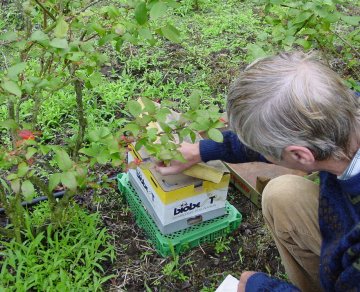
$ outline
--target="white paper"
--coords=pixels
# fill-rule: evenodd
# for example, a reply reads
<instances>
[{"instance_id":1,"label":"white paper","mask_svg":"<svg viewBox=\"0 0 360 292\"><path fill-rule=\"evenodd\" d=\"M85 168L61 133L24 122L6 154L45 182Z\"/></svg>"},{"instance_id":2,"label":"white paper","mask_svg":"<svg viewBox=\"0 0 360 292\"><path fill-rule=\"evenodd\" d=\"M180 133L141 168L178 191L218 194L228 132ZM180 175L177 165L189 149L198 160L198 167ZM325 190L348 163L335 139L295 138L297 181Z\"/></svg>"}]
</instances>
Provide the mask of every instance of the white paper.
<instances>
[{"instance_id":1,"label":"white paper","mask_svg":"<svg viewBox=\"0 0 360 292\"><path fill-rule=\"evenodd\" d=\"M232 276L233 275L228 275L216 290L215 292L236 292L238 286L239 280Z\"/></svg>"}]
</instances>

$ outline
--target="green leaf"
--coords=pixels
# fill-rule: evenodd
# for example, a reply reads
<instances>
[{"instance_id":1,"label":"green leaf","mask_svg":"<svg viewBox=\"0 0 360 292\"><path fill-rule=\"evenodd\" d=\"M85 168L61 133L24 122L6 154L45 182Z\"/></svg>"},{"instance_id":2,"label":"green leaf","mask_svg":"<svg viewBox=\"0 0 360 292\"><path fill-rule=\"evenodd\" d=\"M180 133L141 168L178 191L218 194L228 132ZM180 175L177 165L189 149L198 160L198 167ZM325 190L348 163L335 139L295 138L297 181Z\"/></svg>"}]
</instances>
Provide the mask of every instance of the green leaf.
<instances>
[{"instance_id":1,"label":"green leaf","mask_svg":"<svg viewBox=\"0 0 360 292\"><path fill-rule=\"evenodd\" d=\"M85 54L84 52L70 52L66 57L66 59L76 62L81 61Z\"/></svg>"},{"instance_id":2,"label":"green leaf","mask_svg":"<svg viewBox=\"0 0 360 292\"><path fill-rule=\"evenodd\" d=\"M334 13L330 13L326 16L325 20L329 22L330 23L334 23L338 21L340 17L340 13L332 12Z\"/></svg>"},{"instance_id":3,"label":"green leaf","mask_svg":"<svg viewBox=\"0 0 360 292\"><path fill-rule=\"evenodd\" d=\"M11 180L10 182L11 188L16 194L20 192L20 179L14 179L16 180Z\"/></svg>"},{"instance_id":4,"label":"green leaf","mask_svg":"<svg viewBox=\"0 0 360 292\"><path fill-rule=\"evenodd\" d=\"M21 186L21 190L23 195L27 201L31 200L32 199L32 195L36 192L35 191L33 184L29 180L25 180L22 184Z\"/></svg>"},{"instance_id":5,"label":"green leaf","mask_svg":"<svg viewBox=\"0 0 360 292\"><path fill-rule=\"evenodd\" d=\"M270 0L271 5L272 4L279 5L283 3L283 0Z\"/></svg>"},{"instance_id":6,"label":"green leaf","mask_svg":"<svg viewBox=\"0 0 360 292\"><path fill-rule=\"evenodd\" d=\"M101 138L101 130L98 128L95 129L90 131L89 133L89 137L90 141L95 142L99 141Z\"/></svg>"},{"instance_id":7,"label":"green leaf","mask_svg":"<svg viewBox=\"0 0 360 292\"><path fill-rule=\"evenodd\" d=\"M34 31L31 36L30 39L32 41L37 41L39 42L44 41L49 39L48 35L46 34L42 31L38 30L39 31Z\"/></svg>"},{"instance_id":8,"label":"green leaf","mask_svg":"<svg viewBox=\"0 0 360 292\"><path fill-rule=\"evenodd\" d=\"M61 174L59 173L55 173L51 175L50 174L49 179L48 188L51 193L55 188L57 186L58 186L61 180Z\"/></svg>"},{"instance_id":9,"label":"green leaf","mask_svg":"<svg viewBox=\"0 0 360 292\"><path fill-rule=\"evenodd\" d=\"M283 41L282 40L283 44L289 45L287 46L292 46L295 40L295 37L292 35L287 35Z\"/></svg>"},{"instance_id":10,"label":"green leaf","mask_svg":"<svg viewBox=\"0 0 360 292\"><path fill-rule=\"evenodd\" d=\"M180 7L182 5L176 1L178 0L167 0L166 2L168 6L175 9Z\"/></svg>"},{"instance_id":11,"label":"green leaf","mask_svg":"<svg viewBox=\"0 0 360 292\"><path fill-rule=\"evenodd\" d=\"M9 186L7 182L3 179L0 177L0 182L4 189L5 190L8 192L10 192L11 191Z\"/></svg>"},{"instance_id":12,"label":"green leaf","mask_svg":"<svg viewBox=\"0 0 360 292\"><path fill-rule=\"evenodd\" d=\"M169 141L169 137L166 135L162 135L160 138L160 142L163 144L167 144Z\"/></svg>"},{"instance_id":13,"label":"green leaf","mask_svg":"<svg viewBox=\"0 0 360 292\"><path fill-rule=\"evenodd\" d=\"M73 163L68 154L63 150L56 150L56 154L54 158L59 167L62 171L66 171L73 167Z\"/></svg>"},{"instance_id":14,"label":"green leaf","mask_svg":"<svg viewBox=\"0 0 360 292\"><path fill-rule=\"evenodd\" d=\"M7 119L9 120L6 120L2 122L0 122L0 128L13 129L17 129L19 127L17 123L12 119Z\"/></svg>"},{"instance_id":15,"label":"green leaf","mask_svg":"<svg viewBox=\"0 0 360 292\"><path fill-rule=\"evenodd\" d=\"M172 160L173 156L172 151L168 150L169 149L165 149L163 150L159 153L157 153L158 155L159 160L164 161L168 160Z\"/></svg>"},{"instance_id":16,"label":"green leaf","mask_svg":"<svg viewBox=\"0 0 360 292\"><path fill-rule=\"evenodd\" d=\"M307 35L312 36L317 34L318 33L317 30L310 28L305 28L302 30L302 34L305 35Z\"/></svg>"},{"instance_id":17,"label":"green leaf","mask_svg":"<svg viewBox=\"0 0 360 292\"><path fill-rule=\"evenodd\" d=\"M93 44L90 42L81 42L80 45L82 51L87 52L94 52L95 49L94 48Z\"/></svg>"},{"instance_id":18,"label":"green leaf","mask_svg":"<svg viewBox=\"0 0 360 292\"><path fill-rule=\"evenodd\" d=\"M25 163L23 162L19 164L18 167L17 175L18 177L22 177L26 175L29 169L29 166Z\"/></svg>"},{"instance_id":19,"label":"green leaf","mask_svg":"<svg viewBox=\"0 0 360 292\"><path fill-rule=\"evenodd\" d=\"M306 40L302 39L298 39L294 42L300 45L306 50L310 49L312 44L312 43Z\"/></svg>"},{"instance_id":20,"label":"green leaf","mask_svg":"<svg viewBox=\"0 0 360 292\"><path fill-rule=\"evenodd\" d=\"M199 90L194 90L190 96L189 99L190 108L193 110L197 110L199 108L200 104L201 94L202 92Z\"/></svg>"},{"instance_id":21,"label":"green leaf","mask_svg":"<svg viewBox=\"0 0 360 292\"><path fill-rule=\"evenodd\" d=\"M127 107L129 110L130 114L134 116L134 117L138 117L142 112L142 107L139 102L138 102L134 100L131 100L127 102Z\"/></svg>"},{"instance_id":22,"label":"green leaf","mask_svg":"<svg viewBox=\"0 0 360 292\"><path fill-rule=\"evenodd\" d=\"M126 32L126 27L122 24L116 24L114 27L114 29L115 33L121 36L125 34L124 33Z\"/></svg>"},{"instance_id":23,"label":"green leaf","mask_svg":"<svg viewBox=\"0 0 360 292\"><path fill-rule=\"evenodd\" d=\"M323 18L326 18L327 17L329 13L328 8L327 10L325 6L317 6L314 8L314 12L319 16Z\"/></svg>"},{"instance_id":24,"label":"green leaf","mask_svg":"<svg viewBox=\"0 0 360 292\"><path fill-rule=\"evenodd\" d=\"M110 129L106 127L102 127L94 129L89 132L89 137L90 141L95 142L100 141L106 137L111 133Z\"/></svg>"},{"instance_id":25,"label":"green leaf","mask_svg":"<svg viewBox=\"0 0 360 292\"><path fill-rule=\"evenodd\" d=\"M66 37L69 27L68 23L65 21L63 17L60 17L57 22L56 26L54 30L54 34L56 38L62 39Z\"/></svg>"},{"instance_id":26,"label":"green leaf","mask_svg":"<svg viewBox=\"0 0 360 292\"><path fill-rule=\"evenodd\" d=\"M107 140L106 138L106 145L110 154L119 153L119 147L118 143L115 138L114 138L112 134Z\"/></svg>"},{"instance_id":27,"label":"green leaf","mask_svg":"<svg viewBox=\"0 0 360 292\"><path fill-rule=\"evenodd\" d=\"M136 117L135 121L134 122L139 125L139 126L145 128L143 127L147 127L150 122L154 121L153 117L149 115L145 114L141 114L141 116Z\"/></svg>"},{"instance_id":28,"label":"green leaf","mask_svg":"<svg viewBox=\"0 0 360 292\"><path fill-rule=\"evenodd\" d=\"M216 142L223 142L223 136L221 132L217 129L210 129L207 133L209 138L215 141Z\"/></svg>"},{"instance_id":29,"label":"green leaf","mask_svg":"<svg viewBox=\"0 0 360 292\"><path fill-rule=\"evenodd\" d=\"M31 158L37 151L37 149L33 147L29 147L27 148L27 152L25 156L25 157L27 160Z\"/></svg>"},{"instance_id":30,"label":"green leaf","mask_svg":"<svg viewBox=\"0 0 360 292\"><path fill-rule=\"evenodd\" d=\"M98 153L98 154L95 158L97 159L98 163L102 164L106 164L110 159L110 154L108 150L104 149L102 151Z\"/></svg>"},{"instance_id":31,"label":"green leaf","mask_svg":"<svg viewBox=\"0 0 360 292\"><path fill-rule=\"evenodd\" d=\"M150 18L153 19L157 19L165 14L167 10L167 6L164 2L158 1L160 2L155 3L152 7L150 11Z\"/></svg>"},{"instance_id":32,"label":"green leaf","mask_svg":"<svg viewBox=\"0 0 360 292\"><path fill-rule=\"evenodd\" d=\"M6 178L8 180L13 180L18 178L18 175L14 173L9 174Z\"/></svg>"},{"instance_id":33,"label":"green leaf","mask_svg":"<svg viewBox=\"0 0 360 292\"><path fill-rule=\"evenodd\" d=\"M137 124L133 123L128 123L130 124L125 125L123 129L124 132L130 131L134 136L137 136L138 132L139 134L140 128Z\"/></svg>"},{"instance_id":34,"label":"green leaf","mask_svg":"<svg viewBox=\"0 0 360 292\"><path fill-rule=\"evenodd\" d=\"M351 25L355 26L359 25L360 20L360 16L350 16L342 15L341 18L343 21Z\"/></svg>"},{"instance_id":35,"label":"green leaf","mask_svg":"<svg viewBox=\"0 0 360 292\"><path fill-rule=\"evenodd\" d=\"M106 32L106 31L101 24L97 23L92 23L91 26L91 28L99 34L99 36L104 36Z\"/></svg>"},{"instance_id":36,"label":"green leaf","mask_svg":"<svg viewBox=\"0 0 360 292\"><path fill-rule=\"evenodd\" d=\"M158 111L156 114L156 119L160 122L165 122L169 114L170 116L171 112L169 108L164 108L164 107L159 110Z\"/></svg>"},{"instance_id":37,"label":"green leaf","mask_svg":"<svg viewBox=\"0 0 360 292\"><path fill-rule=\"evenodd\" d=\"M153 36L151 32L148 28L142 28L140 29L139 30L139 36L144 39L148 40L153 38Z\"/></svg>"},{"instance_id":38,"label":"green leaf","mask_svg":"<svg viewBox=\"0 0 360 292\"><path fill-rule=\"evenodd\" d=\"M61 181L63 185L71 190L76 190L77 186L76 175L75 177L76 173L71 171L69 172L65 172L61 174Z\"/></svg>"},{"instance_id":39,"label":"green leaf","mask_svg":"<svg viewBox=\"0 0 360 292\"><path fill-rule=\"evenodd\" d=\"M18 36L16 32L12 31L9 31L5 33L0 35L0 40L9 41L14 41L16 40Z\"/></svg>"},{"instance_id":40,"label":"green leaf","mask_svg":"<svg viewBox=\"0 0 360 292\"><path fill-rule=\"evenodd\" d=\"M25 70L26 66L26 62L22 62L8 68L8 71L7 76L11 79L15 81L17 78L18 74Z\"/></svg>"},{"instance_id":41,"label":"green leaf","mask_svg":"<svg viewBox=\"0 0 360 292\"><path fill-rule=\"evenodd\" d=\"M39 148L42 154L45 155L49 153L51 149L49 146L43 145L39 145Z\"/></svg>"},{"instance_id":42,"label":"green leaf","mask_svg":"<svg viewBox=\"0 0 360 292\"><path fill-rule=\"evenodd\" d=\"M146 141L145 139L141 139L137 141L135 145L135 150L138 151L144 146L145 143L146 145Z\"/></svg>"},{"instance_id":43,"label":"green leaf","mask_svg":"<svg viewBox=\"0 0 360 292\"><path fill-rule=\"evenodd\" d=\"M183 156L180 152L175 152L173 155L173 159L178 161L184 163L188 162Z\"/></svg>"},{"instance_id":44,"label":"green leaf","mask_svg":"<svg viewBox=\"0 0 360 292\"><path fill-rule=\"evenodd\" d=\"M312 16L313 14L309 12L303 12L301 13L297 16L293 22L293 24L303 23L304 22Z\"/></svg>"},{"instance_id":45,"label":"green leaf","mask_svg":"<svg viewBox=\"0 0 360 292\"><path fill-rule=\"evenodd\" d=\"M121 46L123 45L124 41L123 39L118 39L116 42L115 46L115 50L118 52L122 51L121 50Z\"/></svg>"},{"instance_id":46,"label":"green leaf","mask_svg":"<svg viewBox=\"0 0 360 292\"><path fill-rule=\"evenodd\" d=\"M157 135L158 129L156 128L149 128L147 131L147 135L150 141L153 142L157 139Z\"/></svg>"},{"instance_id":47,"label":"green leaf","mask_svg":"<svg viewBox=\"0 0 360 292\"><path fill-rule=\"evenodd\" d=\"M169 40L173 42L178 43L180 42L180 33L175 27L170 24L165 25L167 26L161 28L161 31L164 36Z\"/></svg>"},{"instance_id":48,"label":"green leaf","mask_svg":"<svg viewBox=\"0 0 360 292\"><path fill-rule=\"evenodd\" d=\"M99 46L102 46L111 41L116 37L117 37L117 34L107 34L100 39L99 40L98 42Z\"/></svg>"},{"instance_id":49,"label":"green leaf","mask_svg":"<svg viewBox=\"0 0 360 292\"><path fill-rule=\"evenodd\" d=\"M248 44L247 47L248 53L248 55L252 61L253 60L263 57L265 57L267 55L266 53L259 45L255 44Z\"/></svg>"},{"instance_id":50,"label":"green leaf","mask_svg":"<svg viewBox=\"0 0 360 292\"><path fill-rule=\"evenodd\" d=\"M20 88L16 82L9 80L5 80L1 85L2 88L12 94L13 94L18 97L22 97L21 96L22 93Z\"/></svg>"},{"instance_id":51,"label":"green leaf","mask_svg":"<svg viewBox=\"0 0 360 292\"><path fill-rule=\"evenodd\" d=\"M190 136L192 143L195 143L197 136L196 138L196 133L192 131L190 132Z\"/></svg>"},{"instance_id":52,"label":"green leaf","mask_svg":"<svg viewBox=\"0 0 360 292\"><path fill-rule=\"evenodd\" d=\"M110 17L115 19L116 18L120 16L120 12L119 9L113 6L109 6L108 8L107 6L107 12Z\"/></svg>"},{"instance_id":53,"label":"green leaf","mask_svg":"<svg viewBox=\"0 0 360 292\"><path fill-rule=\"evenodd\" d=\"M67 49L68 47L68 43L66 39L55 38L50 42L50 46L51 46L55 48L63 49Z\"/></svg>"},{"instance_id":54,"label":"green leaf","mask_svg":"<svg viewBox=\"0 0 360 292\"><path fill-rule=\"evenodd\" d=\"M147 13L146 4L144 2L140 2L135 8L135 18L137 22L141 25L145 24L147 21Z\"/></svg>"},{"instance_id":55,"label":"green leaf","mask_svg":"<svg viewBox=\"0 0 360 292\"><path fill-rule=\"evenodd\" d=\"M149 99L145 97L142 97L141 99L144 105L144 112L148 112L149 115L150 113L150 115L154 114L156 110L156 106L154 102Z\"/></svg>"},{"instance_id":56,"label":"green leaf","mask_svg":"<svg viewBox=\"0 0 360 292\"><path fill-rule=\"evenodd\" d=\"M95 157L97 154L99 150L97 145L92 145L91 147L85 148L81 148L79 151L79 153L82 153L86 155L91 157Z\"/></svg>"},{"instance_id":57,"label":"green leaf","mask_svg":"<svg viewBox=\"0 0 360 292\"><path fill-rule=\"evenodd\" d=\"M162 130L167 133L171 133L172 132L172 128L170 127L169 126L167 123L159 122L159 124Z\"/></svg>"},{"instance_id":58,"label":"green leaf","mask_svg":"<svg viewBox=\"0 0 360 292\"><path fill-rule=\"evenodd\" d=\"M89 80L92 86L95 87L99 85L100 83L101 85L102 79L102 74L99 72L95 72L90 76Z\"/></svg>"}]
</instances>

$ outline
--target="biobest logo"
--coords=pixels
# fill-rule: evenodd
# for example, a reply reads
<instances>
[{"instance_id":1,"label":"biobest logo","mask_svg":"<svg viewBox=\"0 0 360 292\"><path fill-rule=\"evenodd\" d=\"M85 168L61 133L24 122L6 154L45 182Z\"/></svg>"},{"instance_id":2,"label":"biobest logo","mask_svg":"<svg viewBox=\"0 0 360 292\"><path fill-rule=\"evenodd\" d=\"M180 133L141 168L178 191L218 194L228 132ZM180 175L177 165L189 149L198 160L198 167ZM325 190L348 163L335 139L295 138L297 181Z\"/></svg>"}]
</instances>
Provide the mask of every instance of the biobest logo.
<instances>
[{"instance_id":1,"label":"biobest logo","mask_svg":"<svg viewBox=\"0 0 360 292\"><path fill-rule=\"evenodd\" d=\"M149 189L145 182L145 181L140 172L137 168L136 170L136 174L138 178L145 190L150 196L152 200L153 202L155 197L154 195Z\"/></svg>"},{"instance_id":2,"label":"biobest logo","mask_svg":"<svg viewBox=\"0 0 360 292\"><path fill-rule=\"evenodd\" d=\"M191 203L189 204L186 202L182 202L182 203L179 208L175 207L174 210L174 216L177 215L187 212L196 208L200 208L200 202L199 202L195 204Z\"/></svg>"},{"instance_id":3,"label":"biobest logo","mask_svg":"<svg viewBox=\"0 0 360 292\"><path fill-rule=\"evenodd\" d=\"M174 216L177 215L193 210L197 208L200 208L200 202L194 203L196 204L192 203L188 204L187 202L181 202L183 203L179 206L181 207L175 207L174 210ZM210 201L210 204L213 204L216 197L215 195L211 195L213 196L209 197Z\"/></svg>"}]
</instances>

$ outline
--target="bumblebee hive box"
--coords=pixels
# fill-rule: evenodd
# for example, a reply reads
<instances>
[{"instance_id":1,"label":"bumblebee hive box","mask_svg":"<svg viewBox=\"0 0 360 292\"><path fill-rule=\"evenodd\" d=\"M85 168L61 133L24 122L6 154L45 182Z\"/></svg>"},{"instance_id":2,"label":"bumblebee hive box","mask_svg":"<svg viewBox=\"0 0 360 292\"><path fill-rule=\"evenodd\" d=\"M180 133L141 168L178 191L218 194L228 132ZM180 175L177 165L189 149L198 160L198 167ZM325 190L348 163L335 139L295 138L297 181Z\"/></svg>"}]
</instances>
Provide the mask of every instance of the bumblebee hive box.
<instances>
[{"instance_id":1,"label":"bumblebee hive box","mask_svg":"<svg viewBox=\"0 0 360 292\"><path fill-rule=\"evenodd\" d=\"M147 167L143 168L140 166L135 169L128 170L129 180L137 192L148 212L155 222L162 233L167 234L186 228L195 224L221 216L225 214L225 206L230 178L229 172L223 163L219 161L214 161L206 165L215 168L222 173L221 177L217 183L206 180L199 179L183 174L163 176L155 171L152 159L148 157L145 151L136 152L133 148L128 154L128 161L129 163L136 158L147 163Z\"/></svg>"}]
</instances>

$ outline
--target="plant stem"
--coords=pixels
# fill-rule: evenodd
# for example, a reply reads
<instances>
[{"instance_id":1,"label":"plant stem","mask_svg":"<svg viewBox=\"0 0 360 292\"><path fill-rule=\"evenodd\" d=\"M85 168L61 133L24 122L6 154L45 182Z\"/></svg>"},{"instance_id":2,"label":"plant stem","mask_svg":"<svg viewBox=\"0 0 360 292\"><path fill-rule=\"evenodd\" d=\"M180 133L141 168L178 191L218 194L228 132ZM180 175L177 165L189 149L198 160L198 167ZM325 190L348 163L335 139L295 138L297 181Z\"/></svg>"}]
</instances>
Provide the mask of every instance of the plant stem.
<instances>
[{"instance_id":1,"label":"plant stem","mask_svg":"<svg viewBox=\"0 0 360 292\"><path fill-rule=\"evenodd\" d=\"M48 15L51 19L52 17L52 20L56 21L56 17L52 15L52 13L44 6L43 5L39 0L35 0L35 2L39 5L46 15Z\"/></svg>"},{"instance_id":2,"label":"plant stem","mask_svg":"<svg viewBox=\"0 0 360 292\"><path fill-rule=\"evenodd\" d=\"M8 103L8 113L9 119L11 119L15 121L15 106L13 101L11 100L9 100ZM10 133L12 144L13 151L16 147L16 143L17 139L16 134L14 129L10 129L9 131Z\"/></svg>"},{"instance_id":3,"label":"plant stem","mask_svg":"<svg viewBox=\"0 0 360 292\"><path fill-rule=\"evenodd\" d=\"M330 31L335 35L348 46L349 46L354 53L360 58L360 54L357 49L353 47L351 43L350 43L340 35L336 32L334 31Z\"/></svg>"},{"instance_id":4,"label":"plant stem","mask_svg":"<svg viewBox=\"0 0 360 292\"><path fill-rule=\"evenodd\" d=\"M5 210L5 212L6 214L9 209L9 205L8 201L6 197L6 193L4 188L0 183L0 201Z\"/></svg>"},{"instance_id":5,"label":"plant stem","mask_svg":"<svg viewBox=\"0 0 360 292\"><path fill-rule=\"evenodd\" d=\"M21 197L20 192L19 192L15 194L14 202L11 203L13 210L12 210L10 218L14 227L14 232L15 238L18 243L22 243L21 235L21 231L23 224L23 217L24 209L21 204Z\"/></svg>"},{"instance_id":6,"label":"plant stem","mask_svg":"<svg viewBox=\"0 0 360 292\"><path fill-rule=\"evenodd\" d=\"M80 10L75 13L74 14L74 15L70 17L67 21L70 22L77 16L81 13L85 11L92 6L93 6L98 3L102 1L103 0L97 0L89 4Z\"/></svg>"},{"instance_id":7,"label":"plant stem","mask_svg":"<svg viewBox=\"0 0 360 292\"><path fill-rule=\"evenodd\" d=\"M298 28L294 34L294 36L305 27L312 18L313 18L314 14L313 14L301 25L302 26Z\"/></svg>"},{"instance_id":8,"label":"plant stem","mask_svg":"<svg viewBox=\"0 0 360 292\"><path fill-rule=\"evenodd\" d=\"M50 204L50 208L53 209L56 204L56 199L53 193L54 192L49 191L45 183L41 181L42 180L38 177L34 175L31 177L29 177L29 180L43 192L48 198L49 204Z\"/></svg>"},{"instance_id":9,"label":"plant stem","mask_svg":"<svg viewBox=\"0 0 360 292\"><path fill-rule=\"evenodd\" d=\"M11 207L6 196L5 188L0 183L0 201L2 205L5 210L5 214L10 218L14 218L15 216L14 211ZM0 234L8 238L14 238L15 236L15 231L0 227Z\"/></svg>"},{"instance_id":10,"label":"plant stem","mask_svg":"<svg viewBox=\"0 0 360 292\"><path fill-rule=\"evenodd\" d=\"M84 114L83 97L83 91L82 93L83 87L82 83L79 79L75 79L74 84L76 96L77 108L78 124L79 128L76 142L73 153L73 157L76 162L78 159L78 152L83 142L86 126L87 124L86 119ZM73 70L73 76L76 75L74 74L75 70Z\"/></svg>"}]
</instances>

